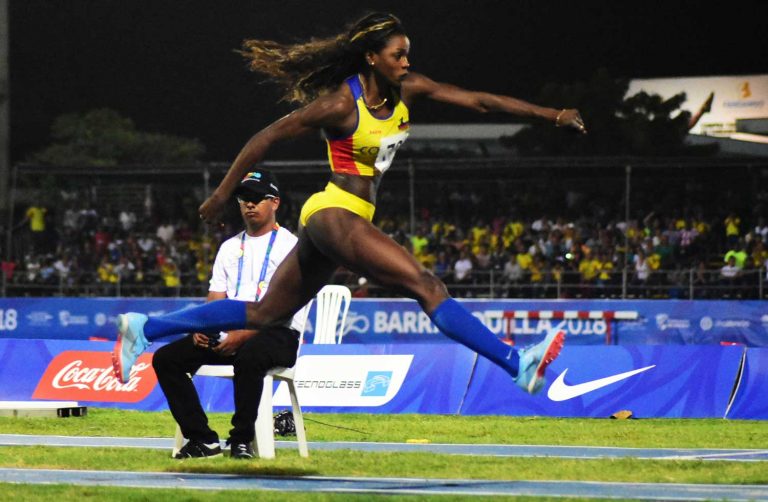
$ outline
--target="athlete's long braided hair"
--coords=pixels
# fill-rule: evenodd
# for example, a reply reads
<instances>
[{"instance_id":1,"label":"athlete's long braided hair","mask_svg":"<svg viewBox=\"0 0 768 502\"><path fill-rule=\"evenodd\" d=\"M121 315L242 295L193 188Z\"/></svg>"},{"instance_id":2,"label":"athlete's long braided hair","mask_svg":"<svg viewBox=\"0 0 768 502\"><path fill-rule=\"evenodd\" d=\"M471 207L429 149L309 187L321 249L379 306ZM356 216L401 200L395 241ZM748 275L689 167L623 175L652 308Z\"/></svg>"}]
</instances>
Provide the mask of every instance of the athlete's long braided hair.
<instances>
[{"instance_id":1,"label":"athlete's long braided hair","mask_svg":"<svg viewBox=\"0 0 768 502\"><path fill-rule=\"evenodd\" d=\"M267 40L244 40L241 52L247 59L250 70L265 75L267 80L276 83L285 90L281 100L302 104L309 103L323 93L336 87L348 76L363 71L366 65L364 56L367 51L377 52L385 46L390 36L398 34L404 35L405 31L399 19L392 14L382 13L371 13L349 26L346 31L335 36L321 39L313 38L304 43L284 44Z\"/></svg>"}]
</instances>

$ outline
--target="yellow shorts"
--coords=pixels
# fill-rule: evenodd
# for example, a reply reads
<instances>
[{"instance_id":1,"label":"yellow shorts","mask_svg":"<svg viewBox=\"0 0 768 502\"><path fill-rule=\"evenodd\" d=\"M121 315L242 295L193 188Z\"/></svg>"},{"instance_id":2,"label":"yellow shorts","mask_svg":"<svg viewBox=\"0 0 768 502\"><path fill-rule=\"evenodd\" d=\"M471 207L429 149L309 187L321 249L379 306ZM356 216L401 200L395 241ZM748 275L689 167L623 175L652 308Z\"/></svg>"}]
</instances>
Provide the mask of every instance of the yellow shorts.
<instances>
[{"instance_id":1,"label":"yellow shorts","mask_svg":"<svg viewBox=\"0 0 768 502\"><path fill-rule=\"evenodd\" d=\"M305 225L311 216L318 211L327 208L336 207L343 208L362 217L368 221L372 221L376 207L371 203L348 192L329 182L323 191L314 194L307 199L301 210L299 221L301 225Z\"/></svg>"}]
</instances>

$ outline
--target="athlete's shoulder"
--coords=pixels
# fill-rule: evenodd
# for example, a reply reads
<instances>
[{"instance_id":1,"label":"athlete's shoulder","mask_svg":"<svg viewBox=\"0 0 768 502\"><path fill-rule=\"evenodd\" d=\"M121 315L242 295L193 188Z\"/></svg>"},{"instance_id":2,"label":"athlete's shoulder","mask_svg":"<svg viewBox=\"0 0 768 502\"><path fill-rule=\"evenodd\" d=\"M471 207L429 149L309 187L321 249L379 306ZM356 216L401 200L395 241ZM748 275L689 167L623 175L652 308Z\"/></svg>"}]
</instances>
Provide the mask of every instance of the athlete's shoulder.
<instances>
[{"instance_id":1,"label":"athlete's shoulder","mask_svg":"<svg viewBox=\"0 0 768 502\"><path fill-rule=\"evenodd\" d=\"M356 108L355 99L352 88L346 80L339 84L336 88L329 92L320 96L313 102L333 112L340 114L348 114Z\"/></svg>"}]
</instances>

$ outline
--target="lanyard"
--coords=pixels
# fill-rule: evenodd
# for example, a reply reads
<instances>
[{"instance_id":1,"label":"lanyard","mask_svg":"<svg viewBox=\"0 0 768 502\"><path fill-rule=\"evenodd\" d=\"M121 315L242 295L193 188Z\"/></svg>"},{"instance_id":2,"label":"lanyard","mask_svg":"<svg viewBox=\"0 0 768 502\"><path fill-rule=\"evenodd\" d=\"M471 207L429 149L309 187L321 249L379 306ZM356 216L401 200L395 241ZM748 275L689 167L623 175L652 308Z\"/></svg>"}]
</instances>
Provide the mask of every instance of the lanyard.
<instances>
[{"instance_id":1,"label":"lanyard","mask_svg":"<svg viewBox=\"0 0 768 502\"><path fill-rule=\"evenodd\" d=\"M273 227L260 274L257 289L255 301L259 301L266 276L269 262L269 258L279 227L279 226L276 222ZM244 245L247 232L243 231L241 238L240 249L240 254L238 262L238 271L236 289L234 298L237 298L239 291L241 282L245 247Z\"/></svg>"}]
</instances>

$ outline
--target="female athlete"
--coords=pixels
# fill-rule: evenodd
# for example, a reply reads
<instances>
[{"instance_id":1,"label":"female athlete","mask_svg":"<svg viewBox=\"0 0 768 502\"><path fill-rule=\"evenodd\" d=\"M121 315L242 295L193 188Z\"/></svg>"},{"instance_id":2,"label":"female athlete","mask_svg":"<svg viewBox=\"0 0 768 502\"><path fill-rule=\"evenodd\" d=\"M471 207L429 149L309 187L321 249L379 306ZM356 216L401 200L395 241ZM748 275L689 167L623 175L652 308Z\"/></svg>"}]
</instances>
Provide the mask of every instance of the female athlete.
<instances>
[{"instance_id":1,"label":"female athlete","mask_svg":"<svg viewBox=\"0 0 768 502\"><path fill-rule=\"evenodd\" d=\"M371 223L375 208L377 187L401 144L407 139L410 125L409 109L416 100L425 98L482 112L501 112L551 121L555 125L587 132L578 110L545 108L511 97L462 89L410 71L410 41L400 20L390 14L369 14L335 37L291 45L259 40L245 40L243 52L252 68L285 88L284 99L304 105L258 132L245 144L215 192L200 206L200 217L208 222L215 222L243 176L264 157L273 143L320 130L326 137L331 176L324 190L309 197L301 211L297 245L276 271L268 290L259 303L223 300L153 318L135 312L119 316L119 337L113 356L117 376L127 382L134 362L152 340L172 334L253 328L284 322L316 295L341 265L410 298L415 298L441 332L482 355L506 370L520 388L535 394L544 385L544 371L561 350L565 336L562 332L551 332L544 341L527 349L517 350L506 345L455 300L451 299L444 284L416 261L414 257ZM235 351L246 340L240 336L229 336L222 344L223 351Z\"/></svg>"}]
</instances>

